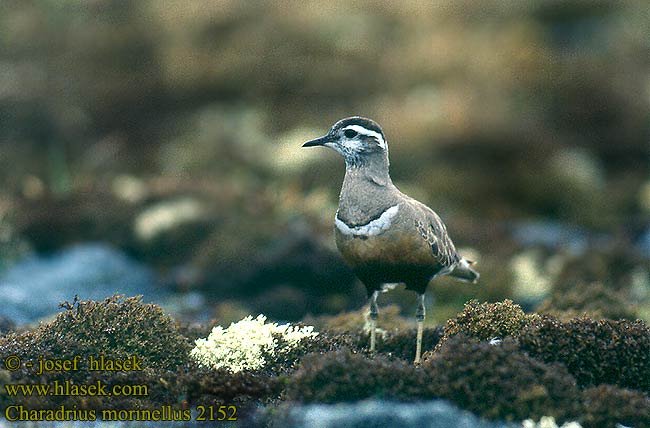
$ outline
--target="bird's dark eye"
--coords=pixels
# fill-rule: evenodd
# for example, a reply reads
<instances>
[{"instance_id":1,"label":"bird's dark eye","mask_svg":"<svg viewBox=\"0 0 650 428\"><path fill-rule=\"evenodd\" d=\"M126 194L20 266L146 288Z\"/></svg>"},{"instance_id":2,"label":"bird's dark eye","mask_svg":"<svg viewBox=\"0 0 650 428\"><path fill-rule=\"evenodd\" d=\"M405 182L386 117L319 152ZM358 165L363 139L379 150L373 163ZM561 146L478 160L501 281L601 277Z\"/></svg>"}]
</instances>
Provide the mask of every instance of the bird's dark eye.
<instances>
[{"instance_id":1,"label":"bird's dark eye","mask_svg":"<svg viewBox=\"0 0 650 428\"><path fill-rule=\"evenodd\" d=\"M348 129L344 131L344 133L345 137L350 138L354 138L358 133L355 131L351 129Z\"/></svg>"}]
</instances>

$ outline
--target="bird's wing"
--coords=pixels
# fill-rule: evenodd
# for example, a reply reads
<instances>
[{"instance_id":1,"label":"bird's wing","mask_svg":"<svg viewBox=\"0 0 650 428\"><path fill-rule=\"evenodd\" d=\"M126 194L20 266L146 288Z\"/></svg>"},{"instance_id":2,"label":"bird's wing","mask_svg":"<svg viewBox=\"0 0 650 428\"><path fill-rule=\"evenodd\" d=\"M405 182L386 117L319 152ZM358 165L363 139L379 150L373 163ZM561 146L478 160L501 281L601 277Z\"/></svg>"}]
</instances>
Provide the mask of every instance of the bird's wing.
<instances>
[{"instance_id":1,"label":"bird's wing","mask_svg":"<svg viewBox=\"0 0 650 428\"><path fill-rule=\"evenodd\" d=\"M422 238L426 240L438 262L442 266L442 270L452 269L459 261L460 257L453 243L449 237L445 225L437 214L427 206L417 201L413 200L423 215L420 219L416 220L416 227Z\"/></svg>"}]
</instances>

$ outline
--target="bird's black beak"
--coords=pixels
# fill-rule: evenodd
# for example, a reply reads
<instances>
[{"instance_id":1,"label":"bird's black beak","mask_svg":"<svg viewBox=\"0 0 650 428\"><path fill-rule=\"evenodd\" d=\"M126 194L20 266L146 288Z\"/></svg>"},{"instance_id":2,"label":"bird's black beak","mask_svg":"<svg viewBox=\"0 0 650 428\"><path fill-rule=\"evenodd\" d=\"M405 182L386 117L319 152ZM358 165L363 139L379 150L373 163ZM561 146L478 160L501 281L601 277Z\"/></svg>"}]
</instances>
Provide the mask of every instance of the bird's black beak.
<instances>
[{"instance_id":1,"label":"bird's black beak","mask_svg":"<svg viewBox=\"0 0 650 428\"><path fill-rule=\"evenodd\" d=\"M325 135L325 136L312 140L306 142L301 146L304 147L322 146L329 142L331 142L331 138L329 135Z\"/></svg>"}]
</instances>

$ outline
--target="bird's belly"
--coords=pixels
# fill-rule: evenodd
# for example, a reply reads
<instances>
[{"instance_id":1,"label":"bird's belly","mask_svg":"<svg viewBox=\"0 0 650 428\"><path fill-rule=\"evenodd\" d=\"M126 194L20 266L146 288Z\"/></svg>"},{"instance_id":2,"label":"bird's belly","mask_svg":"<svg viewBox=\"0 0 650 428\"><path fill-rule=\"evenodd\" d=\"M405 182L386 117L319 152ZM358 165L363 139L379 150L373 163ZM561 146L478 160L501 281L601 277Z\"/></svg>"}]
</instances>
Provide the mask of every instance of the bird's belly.
<instances>
[{"instance_id":1,"label":"bird's belly","mask_svg":"<svg viewBox=\"0 0 650 428\"><path fill-rule=\"evenodd\" d=\"M348 264L354 268L366 265L395 266L431 266L437 263L430 248L420 237L409 234L402 234L389 231L382 234L370 236L353 236L344 234L336 230L336 243L339 250Z\"/></svg>"}]
</instances>

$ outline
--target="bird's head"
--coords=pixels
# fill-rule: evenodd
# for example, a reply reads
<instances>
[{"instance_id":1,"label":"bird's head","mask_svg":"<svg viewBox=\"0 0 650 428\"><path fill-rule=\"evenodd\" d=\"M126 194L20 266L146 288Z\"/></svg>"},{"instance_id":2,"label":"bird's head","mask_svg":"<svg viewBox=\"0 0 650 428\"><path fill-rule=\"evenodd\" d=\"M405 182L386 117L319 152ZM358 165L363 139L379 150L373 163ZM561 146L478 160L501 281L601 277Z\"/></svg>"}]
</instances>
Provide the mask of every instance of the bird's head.
<instances>
[{"instance_id":1,"label":"bird's head","mask_svg":"<svg viewBox=\"0 0 650 428\"><path fill-rule=\"evenodd\" d=\"M381 127L373 120L358 116L353 116L341 120L335 123L326 135L304 143L302 147L323 146L329 147L340 153L344 158L348 166L363 166L370 160L378 156L387 161L388 146Z\"/></svg>"}]
</instances>

